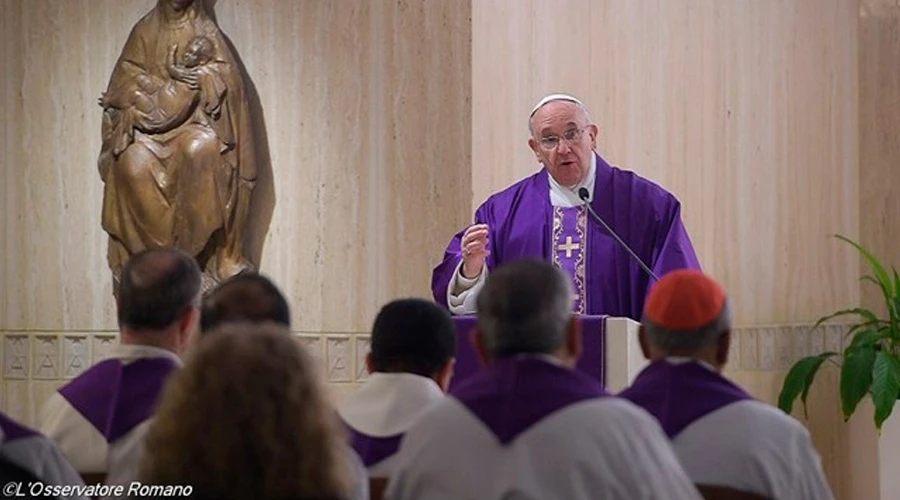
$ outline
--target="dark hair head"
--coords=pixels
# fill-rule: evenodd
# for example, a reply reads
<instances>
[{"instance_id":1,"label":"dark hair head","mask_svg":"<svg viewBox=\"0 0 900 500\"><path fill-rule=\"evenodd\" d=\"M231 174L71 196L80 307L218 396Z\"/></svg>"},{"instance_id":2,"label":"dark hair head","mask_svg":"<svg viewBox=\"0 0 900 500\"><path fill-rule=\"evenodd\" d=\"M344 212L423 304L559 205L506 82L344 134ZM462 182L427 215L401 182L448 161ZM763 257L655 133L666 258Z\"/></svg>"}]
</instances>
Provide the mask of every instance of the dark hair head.
<instances>
[{"instance_id":1,"label":"dark hair head","mask_svg":"<svg viewBox=\"0 0 900 500\"><path fill-rule=\"evenodd\" d=\"M533 260L519 260L501 267L486 278L486 282L477 299L478 325L485 347L495 358L522 354L552 354L562 346L566 337L566 329L572 313L572 301L573 295L569 279L565 272L545 262Z\"/></svg>"},{"instance_id":2,"label":"dark hair head","mask_svg":"<svg viewBox=\"0 0 900 500\"><path fill-rule=\"evenodd\" d=\"M201 317L201 331L207 333L224 323L237 322L273 322L289 328L291 323L290 312L286 299L274 283L264 276L256 273L242 273L223 282L203 299Z\"/></svg>"},{"instance_id":3,"label":"dark hair head","mask_svg":"<svg viewBox=\"0 0 900 500\"><path fill-rule=\"evenodd\" d=\"M454 327L448 311L432 302L420 299L401 299L390 302L381 309L374 323L371 339L371 359L375 372L406 372L428 377L436 375L456 353L456 336Z\"/></svg>"},{"instance_id":4,"label":"dark hair head","mask_svg":"<svg viewBox=\"0 0 900 500\"><path fill-rule=\"evenodd\" d=\"M196 305L199 297L201 284L201 272L194 258L179 250L170 248L144 250L132 256L125 265L123 269L117 295L118 310L117 315L120 328L124 327L134 331L151 330L163 330L179 319L191 306Z\"/></svg>"}]
</instances>

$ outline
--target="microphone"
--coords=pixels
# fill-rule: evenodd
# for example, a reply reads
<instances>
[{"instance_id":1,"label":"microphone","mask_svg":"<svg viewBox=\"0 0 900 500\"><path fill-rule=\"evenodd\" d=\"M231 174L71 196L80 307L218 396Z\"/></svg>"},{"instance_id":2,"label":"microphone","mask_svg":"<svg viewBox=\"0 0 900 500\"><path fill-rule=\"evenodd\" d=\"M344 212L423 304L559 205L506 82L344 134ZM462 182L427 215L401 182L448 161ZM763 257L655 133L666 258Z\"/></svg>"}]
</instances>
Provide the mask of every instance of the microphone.
<instances>
[{"instance_id":1,"label":"microphone","mask_svg":"<svg viewBox=\"0 0 900 500\"><path fill-rule=\"evenodd\" d=\"M578 191L578 195L581 200L584 201L587 208L590 213L615 240L619 245L627 251L630 255L651 278L655 281L659 281L659 279L645 263L640 258L603 220L593 209L590 202L589 203L590 194L587 188L581 187Z\"/></svg>"}]
</instances>

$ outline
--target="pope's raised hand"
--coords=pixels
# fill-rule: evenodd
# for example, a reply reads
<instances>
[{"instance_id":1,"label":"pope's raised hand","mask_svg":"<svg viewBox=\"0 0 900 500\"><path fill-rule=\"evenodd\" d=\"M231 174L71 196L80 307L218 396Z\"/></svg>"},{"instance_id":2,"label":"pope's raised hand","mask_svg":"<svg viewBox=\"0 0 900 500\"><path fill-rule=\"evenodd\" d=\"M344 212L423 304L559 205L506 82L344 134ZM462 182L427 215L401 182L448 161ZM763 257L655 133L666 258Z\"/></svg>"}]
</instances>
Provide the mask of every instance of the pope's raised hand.
<instances>
[{"instance_id":1,"label":"pope's raised hand","mask_svg":"<svg viewBox=\"0 0 900 500\"><path fill-rule=\"evenodd\" d=\"M474 224L466 229L462 237L461 244L461 250L463 257L463 265L461 271L464 278L473 279L479 276L484 266L486 257L491 253L488 248L489 238L489 227L485 224Z\"/></svg>"}]
</instances>

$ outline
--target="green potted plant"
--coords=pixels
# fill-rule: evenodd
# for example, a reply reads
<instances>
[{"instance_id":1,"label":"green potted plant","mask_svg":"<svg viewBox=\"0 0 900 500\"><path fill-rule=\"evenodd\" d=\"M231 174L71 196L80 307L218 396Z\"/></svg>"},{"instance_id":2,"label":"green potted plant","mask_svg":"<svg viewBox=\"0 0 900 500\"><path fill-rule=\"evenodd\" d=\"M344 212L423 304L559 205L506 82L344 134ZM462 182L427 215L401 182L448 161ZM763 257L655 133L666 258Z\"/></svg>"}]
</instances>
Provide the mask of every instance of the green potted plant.
<instances>
[{"instance_id":1,"label":"green potted plant","mask_svg":"<svg viewBox=\"0 0 900 500\"><path fill-rule=\"evenodd\" d=\"M859 320L850 326L846 336L852 339L842 353L826 352L805 357L794 364L784 380L778 403L779 409L791 413L795 401L799 395L806 413L806 401L810 388L819 369L825 361L840 365L840 396L845 422L853 414L860 402L869 393L875 406L874 421L880 434L883 423L888 419L900 394L900 276L893 267L890 274L885 266L870 252L860 244L840 235L836 237L854 246L871 266L872 273L864 276L862 280L877 285L881 291L885 302L887 313L886 317L880 317L870 309L859 307L838 311L820 318L813 329L834 318L852 316Z\"/></svg>"}]
</instances>

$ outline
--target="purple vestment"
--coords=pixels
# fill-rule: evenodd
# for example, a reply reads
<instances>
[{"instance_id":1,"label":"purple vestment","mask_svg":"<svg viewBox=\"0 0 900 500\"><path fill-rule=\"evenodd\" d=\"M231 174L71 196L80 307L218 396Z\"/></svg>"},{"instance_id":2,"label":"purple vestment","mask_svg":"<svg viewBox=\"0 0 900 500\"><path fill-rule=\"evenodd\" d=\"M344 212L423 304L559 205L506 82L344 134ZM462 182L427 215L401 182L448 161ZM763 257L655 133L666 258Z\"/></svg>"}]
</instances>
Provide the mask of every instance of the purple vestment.
<instances>
[{"instance_id":1,"label":"purple vestment","mask_svg":"<svg viewBox=\"0 0 900 500\"><path fill-rule=\"evenodd\" d=\"M22 425L0 412L0 429L3 433L3 438L2 442L9 442L24 438L40 435L37 431Z\"/></svg>"},{"instance_id":2,"label":"purple vestment","mask_svg":"<svg viewBox=\"0 0 900 500\"><path fill-rule=\"evenodd\" d=\"M689 237L681 220L680 203L674 196L655 184L631 172L612 167L598 154L592 207L659 277L674 269L700 267ZM537 173L492 196L476 211L475 222L489 225L490 254L487 259L488 268L493 269L505 263L524 258L535 258L550 262L558 249L557 242L553 241L553 208L549 200L550 187L547 169L543 169ZM651 279L597 222L589 218L587 223L586 288L586 314L625 317L640 320ZM432 288L435 300L446 307L448 286L462 257L460 250L462 230L451 241L446 250L443 260L433 271Z\"/></svg>"},{"instance_id":3,"label":"purple vestment","mask_svg":"<svg viewBox=\"0 0 900 500\"><path fill-rule=\"evenodd\" d=\"M640 406L656 417L669 437L673 438L689 425L710 413L732 403L754 398L745 391L727 379L696 362L672 363L665 361L658 361L651 364L640 373L631 386L618 395L623 398L627 399Z\"/></svg>"},{"instance_id":4,"label":"purple vestment","mask_svg":"<svg viewBox=\"0 0 900 500\"><path fill-rule=\"evenodd\" d=\"M590 399L608 396L598 381L583 373L563 367L535 357L515 357L496 360L485 369L474 375L452 391L451 395L458 400L487 427L494 433L500 443L507 444L534 425L555 412L573 404Z\"/></svg>"},{"instance_id":5,"label":"purple vestment","mask_svg":"<svg viewBox=\"0 0 900 500\"><path fill-rule=\"evenodd\" d=\"M59 389L60 394L106 438L108 442L113 442L126 434L149 417L153 412L167 377L178 368L174 360L161 357L149 357L135 360L127 364L118 359L110 359L95 365L70 383Z\"/></svg>"},{"instance_id":6,"label":"purple vestment","mask_svg":"<svg viewBox=\"0 0 900 500\"><path fill-rule=\"evenodd\" d=\"M360 432L345 423L345 427L349 430L351 446L359 456L365 467L370 467L397 453L403 434L387 437L375 437Z\"/></svg>"}]
</instances>

